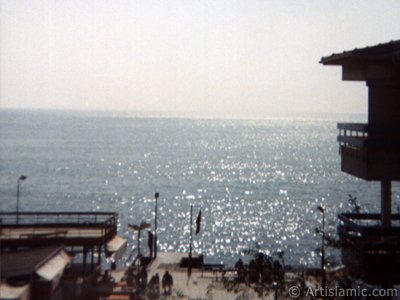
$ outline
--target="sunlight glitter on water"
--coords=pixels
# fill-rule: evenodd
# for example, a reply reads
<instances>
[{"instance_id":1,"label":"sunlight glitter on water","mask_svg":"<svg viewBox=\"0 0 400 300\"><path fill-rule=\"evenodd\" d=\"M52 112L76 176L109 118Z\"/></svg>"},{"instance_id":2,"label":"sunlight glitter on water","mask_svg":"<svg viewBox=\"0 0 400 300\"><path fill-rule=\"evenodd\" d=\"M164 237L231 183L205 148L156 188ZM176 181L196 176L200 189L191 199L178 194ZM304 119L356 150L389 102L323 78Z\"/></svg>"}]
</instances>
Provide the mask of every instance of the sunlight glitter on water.
<instances>
[{"instance_id":1,"label":"sunlight glitter on water","mask_svg":"<svg viewBox=\"0 0 400 300\"><path fill-rule=\"evenodd\" d=\"M163 251L188 251L190 204L194 205L194 220L201 207L203 217L200 235L194 235L194 250L213 257L216 262L233 263L247 248L254 248L256 241L267 254L284 249L286 263L318 265L318 254L314 251L319 245L321 237L314 234L322 219L315 207L322 205L326 208L328 231L335 232L337 212L351 209L347 201L348 194L356 195L365 211L376 211L380 187L354 179L341 173L336 141L336 121L277 120L251 121L169 119L101 118L81 118L66 115L65 119L39 115L34 121L40 128L34 130L25 124L26 118L7 118L0 129L7 138L3 139L0 174L2 183L3 210L13 210L15 203L15 177L29 170L28 180L24 182L21 199L23 203L22 210L78 210L117 211L120 218L120 233L129 239L129 247L136 252L136 236L127 229L127 224L145 221L154 225L154 192L160 192L158 203L158 233L159 249ZM399 201L399 188L394 184L393 200Z\"/></svg>"}]
</instances>

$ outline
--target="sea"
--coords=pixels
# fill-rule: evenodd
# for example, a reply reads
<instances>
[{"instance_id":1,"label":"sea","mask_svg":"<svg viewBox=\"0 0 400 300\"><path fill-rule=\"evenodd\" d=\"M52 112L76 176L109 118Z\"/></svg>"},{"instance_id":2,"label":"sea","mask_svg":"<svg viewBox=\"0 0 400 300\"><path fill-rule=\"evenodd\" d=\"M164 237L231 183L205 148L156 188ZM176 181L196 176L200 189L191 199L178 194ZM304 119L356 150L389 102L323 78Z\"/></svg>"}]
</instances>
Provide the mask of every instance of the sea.
<instances>
[{"instance_id":1,"label":"sea","mask_svg":"<svg viewBox=\"0 0 400 300\"><path fill-rule=\"evenodd\" d=\"M119 234L128 239L128 248L124 259L128 260L137 250L137 234L128 229L128 224L150 223L154 231L155 192L159 193L157 229L159 251L188 252L190 236L190 207L193 206L193 251L204 255L207 262L231 265L239 258L249 259L249 250L257 250L272 256L283 250L285 263L295 265L318 266L320 261L321 236L315 230L321 226L322 216L316 207L323 206L326 217L326 233L335 237L338 213L353 210L348 200L350 196L355 197L363 212L379 212L380 186L378 182L367 182L341 172L337 140L337 122L363 122L367 117L360 115L292 115L257 118L226 118L148 113L63 111L51 110L11 110L1 109L0 114L0 211L11 212L16 210L17 179L22 175L28 176L26 180L20 182L20 210L41 212L54 211L116 211L119 216ZM393 183L393 210L400 209L400 184ZM340 260L335 250L328 250L328 261L333 264ZM147 235L142 233L142 252L147 253ZM197 216L201 209L200 233L195 234Z\"/></svg>"}]
</instances>

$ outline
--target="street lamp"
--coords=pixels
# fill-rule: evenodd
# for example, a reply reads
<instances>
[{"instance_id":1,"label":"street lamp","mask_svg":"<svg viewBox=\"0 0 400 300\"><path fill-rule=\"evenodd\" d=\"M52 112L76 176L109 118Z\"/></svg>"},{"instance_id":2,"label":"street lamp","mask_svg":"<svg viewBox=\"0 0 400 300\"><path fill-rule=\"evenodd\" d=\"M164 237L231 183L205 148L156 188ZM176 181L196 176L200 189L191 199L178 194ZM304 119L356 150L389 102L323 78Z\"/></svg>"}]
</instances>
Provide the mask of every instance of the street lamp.
<instances>
[{"instance_id":1,"label":"street lamp","mask_svg":"<svg viewBox=\"0 0 400 300\"><path fill-rule=\"evenodd\" d=\"M317 208L322 214L322 231L321 229L322 237L322 241L321 258L321 262L322 280L322 286L325 287L326 283L325 270L324 265L325 267L325 213L323 208L321 207L323 206L318 206Z\"/></svg>"},{"instance_id":2,"label":"street lamp","mask_svg":"<svg viewBox=\"0 0 400 300\"><path fill-rule=\"evenodd\" d=\"M28 176L22 175L18 178L17 183L17 198L16 215L16 224L20 223L19 222L19 195L20 191L19 193L20 187L20 181L26 180Z\"/></svg>"},{"instance_id":3,"label":"street lamp","mask_svg":"<svg viewBox=\"0 0 400 300\"><path fill-rule=\"evenodd\" d=\"M150 227L150 224L146 223L142 221L140 224L141 225L136 225L128 224L128 227L136 231L138 231L138 257L140 257L140 242L141 232L142 230Z\"/></svg>"},{"instance_id":4,"label":"street lamp","mask_svg":"<svg viewBox=\"0 0 400 300\"><path fill-rule=\"evenodd\" d=\"M155 220L154 243L154 258L158 257L157 256L157 199L159 198L159 194L157 191L155 194Z\"/></svg>"}]
</instances>

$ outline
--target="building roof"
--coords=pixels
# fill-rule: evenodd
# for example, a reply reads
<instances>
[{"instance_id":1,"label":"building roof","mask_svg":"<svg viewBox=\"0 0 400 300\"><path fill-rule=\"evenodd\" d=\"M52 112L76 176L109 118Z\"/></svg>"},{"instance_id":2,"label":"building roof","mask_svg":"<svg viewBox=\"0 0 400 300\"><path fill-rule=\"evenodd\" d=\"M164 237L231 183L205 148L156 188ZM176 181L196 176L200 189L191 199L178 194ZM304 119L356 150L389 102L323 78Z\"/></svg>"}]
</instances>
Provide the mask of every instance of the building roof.
<instances>
[{"instance_id":1,"label":"building roof","mask_svg":"<svg viewBox=\"0 0 400 300\"><path fill-rule=\"evenodd\" d=\"M26 300L30 299L30 285L26 284L22 286L13 286L8 284L4 282L0 282L0 299L19 299Z\"/></svg>"},{"instance_id":2,"label":"building roof","mask_svg":"<svg viewBox=\"0 0 400 300\"><path fill-rule=\"evenodd\" d=\"M381 62L388 61L392 63L400 65L400 40L396 40L385 43L376 45L363 48L346 51L340 53L334 54L324 57L322 57L320 63L327 65L341 65L355 63L367 63L373 61L379 61Z\"/></svg>"},{"instance_id":3,"label":"building roof","mask_svg":"<svg viewBox=\"0 0 400 300\"><path fill-rule=\"evenodd\" d=\"M7 253L2 253L0 257L0 262L1 278L18 278L31 276L32 274L47 262L62 251L62 247L58 246L53 246L47 247L34 248L27 250L20 251Z\"/></svg>"}]
</instances>

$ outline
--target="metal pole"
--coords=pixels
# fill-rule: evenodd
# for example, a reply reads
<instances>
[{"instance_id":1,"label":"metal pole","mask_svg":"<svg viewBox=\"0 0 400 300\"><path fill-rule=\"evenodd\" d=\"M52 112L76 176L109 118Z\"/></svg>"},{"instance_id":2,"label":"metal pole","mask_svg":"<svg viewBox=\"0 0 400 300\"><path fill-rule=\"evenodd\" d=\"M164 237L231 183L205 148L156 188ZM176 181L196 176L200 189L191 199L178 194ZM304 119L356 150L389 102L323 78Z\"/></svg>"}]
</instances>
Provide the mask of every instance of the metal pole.
<instances>
[{"instance_id":1,"label":"metal pole","mask_svg":"<svg viewBox=\"0 0 400 300\"><path fill-rule=\"evenodd\" d=\"M20 181L23 180L27 179L27 176L23 175L22 175L18 178L17 183L17 198L16 215L16 224L20 223L19 222L19 198L20 190L19 192L20 188Z\"/></svg>"},{"instance_id":2,"label":"metal pole","mask_svg":"<svg viewBox=\"0 0 400 300\"><path fill-rule=\"evenodd\" d=\"M16 214L16 224L19 224L19 193L20 183L20 179L18 179L17 182L17 199Z\"/></svg>"},{"instance_id":3,"label":"metal pole","mask_svg":"<svg viewBox=\"0 0 400 300\"><path fill-rule=\"evenodd\" d=\"M141 230L139 227L138 232L138 257L140 257L140 242L141 234Z\"/></svg>"},{"instance_id":4,"label":"metal pole","mask_svg":"<svg viewBox=\"0 0 400 300\"><path fill-rule=\"evenodd\" d=\"M325 287L326 285L326 281L325 270L324 265L325 267L325 212L323 207L322 206L318 206L317 208L322 214L322 240L321 259L321 263L322 281L322 287Z\"/></svg>"},{"instance_id":5,"label":"metal pole","mask_svg":"<svg viewBox=\"0 0 400 300\"><path fill-rule=\"evenodd\" d=\"M191 205L190 208L190 235L189 250L188 267L188 276L192 275L191 274L192 264L192 236L193 238L192 232L192 228L193 210L193 205Z\"/></svg>"},{"instance_id":6,"label":"metal pole","mask_svg":"<svg viewBox=\"0 0 400 300\"><path fill-rule=\"evenodd\" d=\"M157 200L159 196L159 192L155 193L155 226L154 243L154 258L158 257L157 256Z\"/></svg>"},{"instance_id":7,"label":"metal pole","mask_svg":"<svg viewBox=\"0 0 400 300\"><path fill-rule=\"evenodd\" d=\"M190 256L191 258L192 250L192 241L193 237L192 230L193 232L192 228L193 214L193 205L191 205L190 216L190 246L189 248L190 252Z\"/></svg>"},{"instance_id":8,"label":"metal pole","mask_svg":"<svg viewBox=\"0 0 400 300\"><path fill-rule=\"evenodd\" d=\"M102 250L101 246L102 248L101 244L99 247L98 245L98 265L102 264L101 263L101 250L102 252L101 248Z\"/></svg>"},{"instance_id":9,"label":"metal pole","mask_svg":"<svg viewBox=\"0 0 400 300\"><path fill-rule=\"evenodd\" d=\"M391 219L392 202L391 195L391 181L387 180L383 180L385 181L381 181L381 220L383 228L387 228L391 227L392 220Z\"/></svg>"},{"instance_id":10,"label":"metal pole","mask_svg":"<svg viewBox=\"0 0 400 300\"><path fill-rule=\"evenodd\" d=\"M322 286L325 287L326 285L326 281L325 270L324 265L325 267L325 214L323 210L322 215L323 219L322 220L322 248L321 263L322 277L323 275Z\"/></svg>"}]
</instances>

